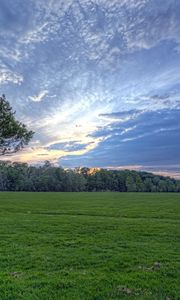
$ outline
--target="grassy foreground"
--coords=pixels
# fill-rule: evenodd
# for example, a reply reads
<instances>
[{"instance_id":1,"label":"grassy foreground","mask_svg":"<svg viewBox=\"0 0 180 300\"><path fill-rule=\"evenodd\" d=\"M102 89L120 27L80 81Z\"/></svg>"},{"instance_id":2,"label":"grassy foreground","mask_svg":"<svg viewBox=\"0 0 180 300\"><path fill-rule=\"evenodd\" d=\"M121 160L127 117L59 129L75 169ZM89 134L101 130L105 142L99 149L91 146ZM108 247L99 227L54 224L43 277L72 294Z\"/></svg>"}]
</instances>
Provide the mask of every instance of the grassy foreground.
<instances>
[{"instance_id":1,"label":"grassy foreground","mask_svg":"<svg viewBox=\"0 0 180 300\"><path fill-rule=\"evenodd\" d=\"M180 194L87 193L0 193L0 300L18 300L22 299L33 300L58 300L63 299L76 300L143 299L154 300L161 299L165 300L174 299L179 299L178 281L179 253L180 245L178 241L178 226Z\"/></svg>"}]
</instances>

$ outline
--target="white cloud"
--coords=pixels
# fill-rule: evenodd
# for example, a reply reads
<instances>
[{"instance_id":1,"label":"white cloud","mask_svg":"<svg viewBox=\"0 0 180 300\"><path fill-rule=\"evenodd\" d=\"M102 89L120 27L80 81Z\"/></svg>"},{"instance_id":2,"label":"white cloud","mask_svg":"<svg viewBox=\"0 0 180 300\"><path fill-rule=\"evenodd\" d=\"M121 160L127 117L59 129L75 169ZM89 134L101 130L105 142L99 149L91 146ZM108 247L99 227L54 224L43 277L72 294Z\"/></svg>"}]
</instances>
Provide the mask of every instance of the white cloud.
<instances>
[{"instance_id":1,"label":"white cloud","mask_svg":"<svg viewBox=\"0 0 180 300\"><path fill-rule=\"evenodd\" d=\"M7 68L2 67L4 68L0 69L0 84L6 84L11 82L15 84L19 84L20 85L23 81L23 76L12 71Z\"/></svg>"},{"instance_id":2,"label":"white cloud","mask_svg":"<svg viewBox=\"0 0 180 300\"><path fill-rule=\"evenodd\" d=\"M10 49L7 47L4 46L0 48L0 55L1 59L3 58L17 62L20 61L21 57L21 51L20 53L19 49Z\"/></svg>"},{"instance_id":3,"label":"white cloud","mask_svg":"<svg viewBox=\"0 0 180 300\"><path fill-rule=\"evenodd\" d=\"M43 90L39 92L38 95L33 96L29 96L29 99L34 102L39 102L43 101L43 98L48 94L48 90Z\"/></svg>"}]
</instances>

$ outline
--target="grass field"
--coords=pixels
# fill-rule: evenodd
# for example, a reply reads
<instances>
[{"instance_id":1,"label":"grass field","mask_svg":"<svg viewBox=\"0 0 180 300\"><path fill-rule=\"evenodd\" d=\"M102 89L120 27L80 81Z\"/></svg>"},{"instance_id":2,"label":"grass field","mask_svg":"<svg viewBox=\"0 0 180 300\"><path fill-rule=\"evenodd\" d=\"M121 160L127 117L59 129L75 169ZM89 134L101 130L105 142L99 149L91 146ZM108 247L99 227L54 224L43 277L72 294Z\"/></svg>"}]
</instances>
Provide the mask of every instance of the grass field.
<instances>
[{"instance_id":1,"label":"grass field","mask_svg":"<svg viewBox=\"0 0 180 300\"><path fill-rule=\"evenodd\" d=\"M180 291L178 287L178 270L180 258L179 252L180 248L178 241L179 225L179 212L180 194L97 193L0 193L0 300L18 300L22 299L33 300L58 300L62 299L75 300L138 299L159 300L179 299Z\"/></svg>"}]
</instances>

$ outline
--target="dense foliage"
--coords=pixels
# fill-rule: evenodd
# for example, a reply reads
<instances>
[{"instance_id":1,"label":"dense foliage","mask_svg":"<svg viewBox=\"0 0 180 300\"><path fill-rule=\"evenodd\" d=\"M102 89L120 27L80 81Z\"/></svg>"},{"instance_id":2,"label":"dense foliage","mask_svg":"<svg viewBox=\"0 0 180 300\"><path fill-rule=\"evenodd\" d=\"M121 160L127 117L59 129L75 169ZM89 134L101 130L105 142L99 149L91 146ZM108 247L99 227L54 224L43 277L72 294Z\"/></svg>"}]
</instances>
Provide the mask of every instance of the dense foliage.
<instances>
[{"instance_id":1,"label":"dense foliage","mask_svg":"<svg viewBox=\"0 0 180 300\"><path fill-rule=\"evenodd\" d=\"M25 125L15 119L15 112L12 111L12 108L9 103L6 99L5 95L2 95L2 97L0 97L0 155L3 155L9 153L16 152L22 148L29 142L33 135L33 131L28 131Z\"/></svg>"},{"instance_id":2,"label":"dense foliage","mask_svg":"<svg viewBox=\"0 0 180 300\"><path fill-rule=\"evenodd\" d=\"M100 169L100 170L84 168L77 168L74 170L66 170L60 167L53 166L48 161L42 166L29 166L24 163L13 163L0 161L0 191L60 191L64 192L99 191L135 192L180 192L180 181L167 177L159 176L145 172L139 172L126 170L122 171Z\"/></svg>"}]
</instances>

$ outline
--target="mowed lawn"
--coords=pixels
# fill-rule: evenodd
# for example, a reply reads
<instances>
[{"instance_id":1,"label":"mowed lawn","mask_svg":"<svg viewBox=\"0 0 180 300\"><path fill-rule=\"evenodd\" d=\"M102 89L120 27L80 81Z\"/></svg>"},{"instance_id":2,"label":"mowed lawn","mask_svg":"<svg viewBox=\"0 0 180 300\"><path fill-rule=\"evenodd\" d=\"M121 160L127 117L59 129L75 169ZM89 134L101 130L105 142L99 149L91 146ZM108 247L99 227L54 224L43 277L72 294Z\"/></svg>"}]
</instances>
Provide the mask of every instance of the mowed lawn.
<instances>
[{"instance_id":1,"label":"mowed lawn","mask_svg":"<svg viewBox=\"0 0 180 300\"><path fill-rule=\"evenodd\" d=\"M112 193L0 193L0 300L18 300L22 299L33 300L58 300L62 299L75 300L142 299L156 300L161 299L165 300L180 299L179 279L180 245L178 241L179 233L179 220L180 194Z\"/></svg>"}]
</instances>

